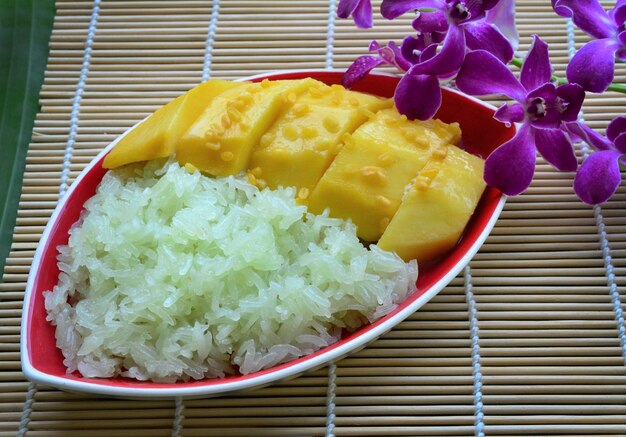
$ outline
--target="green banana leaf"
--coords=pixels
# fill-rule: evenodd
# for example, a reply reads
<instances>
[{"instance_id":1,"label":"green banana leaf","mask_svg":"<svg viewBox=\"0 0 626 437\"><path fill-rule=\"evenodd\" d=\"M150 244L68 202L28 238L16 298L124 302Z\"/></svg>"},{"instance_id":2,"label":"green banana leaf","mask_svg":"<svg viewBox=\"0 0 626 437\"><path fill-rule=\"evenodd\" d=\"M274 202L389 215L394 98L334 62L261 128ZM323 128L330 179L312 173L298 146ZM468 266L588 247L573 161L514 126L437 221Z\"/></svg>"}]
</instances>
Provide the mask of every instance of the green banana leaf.
<instances>
[{"instance_id":1,"label":"green banana leaf","mask_svg":"<svg viewBox=\"0 0 626 437\"><path fill-rule=\"evenodd\" d=\"M31 138L34 119L39 108L38 100L48 56L48 46L55 10L53 0L0 0L0 273L4 271L4 265L9 252L21 189L26 153Z\"/></svg>"}]
</instances>

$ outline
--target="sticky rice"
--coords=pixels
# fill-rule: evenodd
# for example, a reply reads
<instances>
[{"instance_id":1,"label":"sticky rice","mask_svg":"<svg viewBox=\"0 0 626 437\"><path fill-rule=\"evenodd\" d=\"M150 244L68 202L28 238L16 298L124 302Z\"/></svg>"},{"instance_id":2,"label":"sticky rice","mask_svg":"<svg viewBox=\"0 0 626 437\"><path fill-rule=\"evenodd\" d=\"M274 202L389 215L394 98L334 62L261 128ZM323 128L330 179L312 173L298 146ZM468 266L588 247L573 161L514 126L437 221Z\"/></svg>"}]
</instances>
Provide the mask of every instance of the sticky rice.
<instances>
[{"instance_id":1,"label":"sticky rice","mask_svg":"<svg viewBox=\"0 0 626 437\"><path fill-rule=\"evenodd\" d=\"M140 169L107 172L94 196L86 202L84 214L71 230L68 245L59 247L59 283L44 295L48 318L56 327L56 339L69 372L79 371L85 377L111 377L116 375L161 382L220 377L235 373L248 374L306 355L338 341L342 332L352 330L392 312L415 288L417 263L405 263L396 255L372 245L367 248L357 239L355 226L349 221L309 214L305 206L297 205L295 189L260 190L241 177L212 178L180 167L176 162L151 162Z\"/></svg>"}]
</instances>

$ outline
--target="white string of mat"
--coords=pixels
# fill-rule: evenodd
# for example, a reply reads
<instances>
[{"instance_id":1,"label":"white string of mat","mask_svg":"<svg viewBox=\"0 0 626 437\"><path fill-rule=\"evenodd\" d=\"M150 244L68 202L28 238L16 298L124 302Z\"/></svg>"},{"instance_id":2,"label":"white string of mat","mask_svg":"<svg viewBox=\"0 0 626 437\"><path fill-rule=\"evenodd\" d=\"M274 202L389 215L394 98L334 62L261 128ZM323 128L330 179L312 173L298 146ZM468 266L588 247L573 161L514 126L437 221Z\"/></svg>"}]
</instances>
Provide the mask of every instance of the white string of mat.
<instances>
[{"instance_id":1,"label":"white string of mat","mask_svg":"<svg viewBox=\"0 0 626 437\"><path fill-rule=\"evenodd\" d=\"M68 188L68 182L73 151L79 122L80 106L91 62L91 53L99 16L100 6L100 0L94 0L92 12L85 44L85 49L79 78L73 100L70 118L70 128L64 156L61 177L59 192L62 198Z\"/></svg>"},{"instance_id":2,"label":"white string of mat","mask_svg":"<svg viewBox=\"0 0 626 437\"><path fill-rule=\"evenodd\" d=\"M328 368L327 375L326 419L325 425L326 427L326 437L334 437L334 432L335 426L334 422L336 417L335 411L336 383L336 367L335 363L331 363ZM336 0L329 0L326 46L325 69L333 69L334 48Z\"/></svg>"},{"instance_id":3,"label":"white string of mat","mask_svg":"<svg viewBox=\"0 0 626 437\"><path fill-rule=\"evenodd\" d=\"M219 0L213 0L212 8L212 12L208 29L207 36L205 44L205 48L204 61L201 81L205 82L210 79L211 75L211 69L213 45L214 44L217 27L218 20L219 16Z\"/></svg>"},{"instance_id":4,"label":"white string of mat","mask_svg":"<svg viewBox=\"0 0 626 437\"><path fill-rule=\"evenodd\" d=\"M72 157L79 120L80 105L90 67L92 47L100 11L100 0L94 0L85 45L85 49L79 78L74 95L70 117L70 128L66 145L63 161L61 177L59 187L59 200L63 197L68 188L68 182ZM37 391L37 387L35 383L29 382L28 388L22 411L17 434L17 437L22 437L26 435L28 429Z\"/></svg>"},{"instance_id":5,"label":"white string of mat","mask_svg":"<svg viewBox=\"0 0 626 437\"><path fill-rule=\"evenodd\" d=\"M484 437L484 419L482 395L482 377L480 359L479 329L475 297L473 291L471 268L469 265L464 268L464 287L468 309L470 328L472 367L473 380L474 406L474 415L475 435L478 437Z\"/></svg>"},{"instance_id":6,"label":"white string of mat","mask_svg":"<svg viewBox=\"0 0 626 437\"><path fill-rule=\"evenodd\" d=\"M626 330L619 291L616 283L610 248L601 207L598 204L593 207L594 216L601 247L606 278L613 307L615 314L616 328L618 332L620 344L622 351L622 356L626 365ZM576 54L575 42L575 29L574 24L571 19L567 19L568 54L570 59ZM586 143L581 142L581 148L584 160L589 154L589 148ZM584 122L584 113L582 109L579 114L579 120Z\"/></svg>"}]
</instances>

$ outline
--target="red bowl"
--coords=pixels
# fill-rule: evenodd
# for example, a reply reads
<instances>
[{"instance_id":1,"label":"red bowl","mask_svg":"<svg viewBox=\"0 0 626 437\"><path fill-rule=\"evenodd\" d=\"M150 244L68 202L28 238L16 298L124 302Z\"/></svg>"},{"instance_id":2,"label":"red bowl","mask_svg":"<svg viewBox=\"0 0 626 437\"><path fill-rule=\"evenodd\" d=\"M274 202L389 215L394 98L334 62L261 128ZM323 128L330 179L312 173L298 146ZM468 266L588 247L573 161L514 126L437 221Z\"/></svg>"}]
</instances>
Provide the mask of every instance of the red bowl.
<instances>
[{"instance_id":1,"label":"red bowl","mask_svg":"<svg viewBox=\"0 0 626 437\"><path fill-rule=\"evenodd\" d=\"M504 205L505 196L492 187L486 189L457 246L437 262L430 265L421 265L416 291L393 312L374 323L365 326L343 338L337 343L322 349L313 354L269 369L246 375L229 376L225 378L173 383L143 382L126 378L84 378L78 372L67 374L61 351L56 347L55 328L47 320L42 292L52 289L58 279L57 246L67 244L70 226L78 220L85 201L94 195L97 187L106 171L101 165L105 156L117 142L119 138L97 156L82 172L57 206L42 236L31 267L25 294L21 335L21 357L23 373L32 381L70 391L78 391L122 397L142 397L163 398L180 396L207 397L262 386L323 366L363 347L383 334L421 307L449 283L474 256L492 229ZM443 88L443 104L435 117L447 122L458 122L462 128L464 148L485 158L496 148L515 134L515 128L506 126L493 119L494 107L451 89ZM264 78L279 79L296 79L312 77L328 84L340 83L343 72L323 70L274 72L244 79L258 82ZM394 75L370 74L356 86L356 90L387 97L392 97L399 77Z\"/></svg>"}]
</instances>

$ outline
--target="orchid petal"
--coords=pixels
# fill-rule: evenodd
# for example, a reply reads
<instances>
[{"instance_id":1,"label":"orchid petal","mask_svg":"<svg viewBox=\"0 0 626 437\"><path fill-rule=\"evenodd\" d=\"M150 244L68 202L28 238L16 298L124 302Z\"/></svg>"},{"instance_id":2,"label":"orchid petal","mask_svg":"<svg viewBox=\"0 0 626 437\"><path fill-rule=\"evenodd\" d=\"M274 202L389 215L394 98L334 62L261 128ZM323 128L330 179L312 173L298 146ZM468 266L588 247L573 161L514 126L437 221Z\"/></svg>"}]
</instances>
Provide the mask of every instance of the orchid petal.
<instances>
[{"instance_id":1,"label":"orchid petal","mask_svg":"<svg viewBox=\"0 0 626 437\"><path fill-rule=\"evenodd\" d=\"M351 16L355 10L358 6L360 0L340 0L337 7L337 16L340 18L345 19Z\"/></svg>"},{"instance_id":2,"label":"orchid petal","mask_svg":"<svg viewBox=\"0 0 626 437\"><path fill-rule=\"evenodd\" d=\"M373 27L373 17L371 1L369 0L360 0L352 14L353 19L357 28L368 29Z\"/></svg>"},{"instance_id":3,"label":"orchid petal","mask_svg":"<svg viewBox=\"0 0 626 437\"><path fill-rule=\"evenodd\" d=\"M548 45L536 35L533 35L533 42L521 69L520 76L520 81L526 90L530 91L550 81L552 71L548 51Z\"/></svg>"},{"instance_id":4,"label":"orchid petal","mask_svg":"<svg viewBox=\"0 0 626 437\"><path fill-rule=\"evenodd\" d=\"M582 141L592 146L597 150L609 150L612 146L611 142L605 137L599 134L581 122L572 122L568 123L564 123L564 127L567 132L578 141Z\"/></svg>"},{"instance_id":5,"label":"orchid petal","mask_svg":"<svg viewBox=\"0 0 626 437\"><path fill-rule=\"evenodd\" d=\"M446 33L434 32L436 33L422 34L418 36L423 42L426 47L422 52L420 56L420 62L424 62L434 57L437 53L440 43L444 41L447 35ZM456 74L455 70L452 74Z\"/></svg>"},{"instance_id":6,"label":"orchid petal","mask_svg":"<svg viewBox=\"0 0 626 437\"><path fill-rule=\"evenodd\" d=\"M376 56L368 55L357 57L352 65L346 71L342 79L342 85L347 88L351 88L353 86L370 72L374 68L384 63L384 61Z\"/></svg>"},{"instance_id":7,"label":"orchid petal","mask_svg":"<svg viewBox=\"0 0 626 437\"><path fill-rule=\"evenodd\" d=\"M552 0L553 8L558 15L568 18L572 18L574 24L586 33L595 38L610 38L616 27L611 19L598 0Z\"/></svg>"},{"instance_id":8,"label":"orchid petal","mask_svg":"<svg viewBox=\"0 0 626 437\"><path fill-rule=\"evenodd\" d=\"M438 44L431 44L430 46L426 47L420 56L420 62L424 62L430 59L436 55L437 54L437 50Z\"/></svg>"},{"instance_id":9,"label":"orchid petal","mask_svg":"<svg viewBox=\"0 0 626 437\"><path fill-rule=\"evenodd\" d=\"M431 58L436 55L439 44L441 42L445 39L445 34L438 32L432 33L422 33L417 35L416 37L410 36L405 37L401 45L400 51L403 58L412 63L422 62Z\"/></svg>"},{"instance_id":10,"label":"orchid petal","mask_svg":"<svg viewBox=\"0 0 626 437\"><path fill-rule=\"evenodd\" d=\"M570 62L566 70L567 79L571 83L578 83L587 91L598 93L605 91L611 83L614 77L615 57L615 52L618 48L617 43L609 39L601 39L591 41L582 47L574 56Z\"/></svg>"},{"instance_id":11,"label":"orchid petal","mask_svg":"<svg viewBox=\"0 0 626 437\"><path fill-rule=\"evenodd\" d=\"M409 36L405 37L401 45L400 50L401 57L409 63L414 64L425 61L436 55L438 44L432 43L427 46L425 44L426 40L432 40L432 38L424 38L423 36L428 34L422 34L415 37Z\"/></svg>"},{"instance_id":12,"label":"orchid petal","mask_svg":"<svg viewBox=\"0 0 626 437\"><path fill-rule=\"evenodd\" d=\"M406 115L410 119L414 119L427 120L432 118L441 105L442 95L438 80L435 76L425 75L415 75L410 73L405 74L399 82L396 88L394 98L397 110L402 114Z\"/></svg>"},{"instance_id":13,"label":"orchid petal","mask_svg":"<svg viewBox=\"0 0 626 437\"><path fill-rule=\"evenodd\" d=\"M447 75L455 73L459 70L463 61L465 53L465 33L459 28L453 25L448 31L440 52L431 58L412 67L413 74L440 75Z\"/></svg>"},{"instance_id":14,"label":"orchid petal","mask_svg":"<svg viewBox=\"0 0 626 437\"><path fill-rule=\"evenodd\" d=\"M406 60L402 54L400 49L394 41L390 41L387 46L382 48L378 50L378 54L387 64L395 66L400 70L405 71L411 68L411 63Z\"/></svg>"},{"instance_id":15,"label":"orchid petal","mask_svg":"<svg viewBox=\"0 0 626 437\"><path fill-rule=\"evenodd\" d=\"M494 24L509 41L514 50L519 46L519 34L515 22L515 0L500 0L494 7L487 11L485 22Z\"/></svg>"},{"instance_id":16,"label":"orchid petal","mask_svg":"<svg viewBox=\"0 0 626 437\"><path fill-rule=\"evenodd\" d=\"M561 113L561 119L566 122L572 122L577 120L581 108L585 97L585 93L582 87L577 84L566 84L558 86L556 90L558 97L568 104Z\"/></svg>"},{"instance_id":17,"label":"orchid petal","mask_svg":"<svg viewBox=\"0 0 626 437\"><path fill-rule=\"evenodd\" d=\"M626 132L624 132L616 137L614 141L613 140L614 147L622 153L626 153Z\"/></svg>"},{"instance_id":18,"label":"orchid petal","mask_svg":"<svg viewBox=\"0 0 626 437\"><path fill-rule=\"evenodd\" d=\"M615 148L624 153L626 153L626 116L619 116L610 122L607 128L606 133L608 139L613 142Z\"/></svg>"},{"instance_id":19,"label":"orchid petal","mask_svg":"<svg viewBox=\"0 0 626 437\"><path fill-rule=\"evenodd\" d=\"M505 103L498 109L494 115L495 119L508 125L515 122L520 122L524 120L525 114L525 110L523 106L517 103L510 105L508 105Z\"/></svg>"},{"instance_id":20,"label":"orchid petal","mask_svg":"<svg viewBox=\"0 0 626 437\"><path fill-rule=\"evenodd\" d=\"M574 180L574 189L578 196L586 203L593 205L602 203L609 199L616 191L621 182L621 177L619 165L619 160L622 155L618 152L611 150L593 153L584 160Z\"/></svg>"},{"instance_id":21,"label":"orchid petal","mask_svg":"<svg viewBox=\"0 0 626 437\"><path fill-rule=\"evenodd\" d=\"M492 54L483 50L478 50L466 54L464 62L456 78L456 85L463 92L473 95L504 94L520 103L524 103L526 99L526 91L518 81L508 67Z\"/></svg>"},{"instance_id":22,"label":"orchid petal","mask_svg":"<svg viewBox=\"0 0 626 437\"><path fill-rule=\"evenodd\" d=\"M366 29L373 27L373 19L371 1L369 0L340 0L337 9L337 16L344 19L352 16L355 23L358 28Z\"/></svg>"},{"instance_id":23,"label":"orchid petal","mask_svg":"<svg viewBox=\"0 0 626 437\"><path fill-rule=\"evenodd\" d=\"M422 52L425 48L423 45L423 40L418 37L406 36L403 40L401 46L401 53L404 58L409 62L413 64L419 63Z\"/></svg>"},{"instance_id":24,"label":"orchid petal","mask_svg":"<svg viewBox=\"0 0 626 437\"><path fill-rule=\"evenodd\" d=\"M626 20L626 3L622 3L624 4L617 4L614 9L609 12L610 17L614 20L613 21L618 28L622 26Z\"/></svg>"},{"instance_id":25,"label":"orchid petal","mask_svg":"<svg viewBox=\"0 0 626 437\"><path fill-rule=\"evenodd\" d=\"M485 22L474 22L463 25L465 33L467 47L472 50L476 50L483 49L493 54L503 62L508 63L513 57L513 49L507 38L494 26Z\"/></svg>"},{"instance_id":26,"label":"orchid petal","mask_svg":"<svg viewBox=\"0 0 626 437\"><path fill-rule=\"evenodd\" d=\"M420 11L412 23L412 27L417 31L421 33L444 32L448 29L448 24L447 19L444 13L439 11L425 13Z\"/></svg>"},{"instance_id":27,"label":"orchid petal","mask_svg":"<svg viewBox=\"0 0 626 437\"><path fill-rule=\"evenodd\" d=\"M385 18L391 20L396 18L411 10L414 10L422 8L432 8L442 10L445 6L444 0L383 0L381 7L381 15Z\"/></svg>"},{"instance_id":28,"label":"orchid petal","mask_svg":"<svg viewBox=\"0 0 626 437\"><path fill-rule=\"evenodd\" d=\"M369 45L368 50L371 52L376 52L381 49L381 45L379 44L377 40L372 40Z\"/></svg>"},{"instance_id":29,"label":"orchid petal","mask_svg":"<svg viewBox=\"0 0 626 437\"><path fill-rule=\"evenodd\" d=\"M572 171L576 170L578 164L571 140L561 129L535 129L534 132L536 148L546 161L552 165L560 171Z\"/></svg>"},{"instance_id":30,"label":"orchid petal","mask_svg":"<svg viewBox=\"0 0 626 437\"><path fill-rule=\"evenodd\" d=\"M618 34L618 41L621 46L618 49L616 53L617 58L621 60L622 61L626 62L626 29Z\"/></svg>"},{"instance_id":31,"label":"orchid petal","mask_svg":"<svg viewBox=\"0 0 626 437\"><path fill-rule=\"evenodd\" d=\"M545 101L549 102L555 100L557 97L557 88L555 84L551 82L543 82L537 87L532 90L527 94L527 98L531 99L539 97L543 98Z\"/></svg>"},{"instance_id":32,"label":"orchid petal","mask_svg":"<svg viewBox=\"0 0 626 437\"><path fill-rule=\"evenodd\" d=\"M492 8L497 4L499 0L483 0L479 1L465 0L464 2L465 6L470 14L469 22L483 18L488 10Z\"/></svg>"},{"instance_id":33,"label":"orchid petal","mask_svg":"<svg viewBox=\"0 0 626 437\"><path fill-rule=\"evenodd\" d=\"M422 34L418 37L423 38L424 44L427 47L433 44L438 44L444 41L447 34L447 32L432 32L434 33L428 33Z\"/></svg>"},{"instance_id":34,"label":"orchid petal","mask_svg":"<svg viewBox=\"0 0 626 437\"><path fill-rule=\"evenodd\" d=\"M532 139L531 129L529 125L523 124L514 137L497 148L486 160L485 165L484 179L488 185L498 188L505 194L514 196L524 191L530 184L534 174L536 155Z\"/></svg>"},{"instance_id":35,"label":"orchid petal","mask_svg":"<svg viewBox=\"0 0 626 437\"><path fill-rule=\"evenodd\" d=\"M612 120L609 124L606 130L606 134L607 138L611 141L615 141L618 136L626 132L626 116L619 116Z\"/></svg>"}]
</instances>

